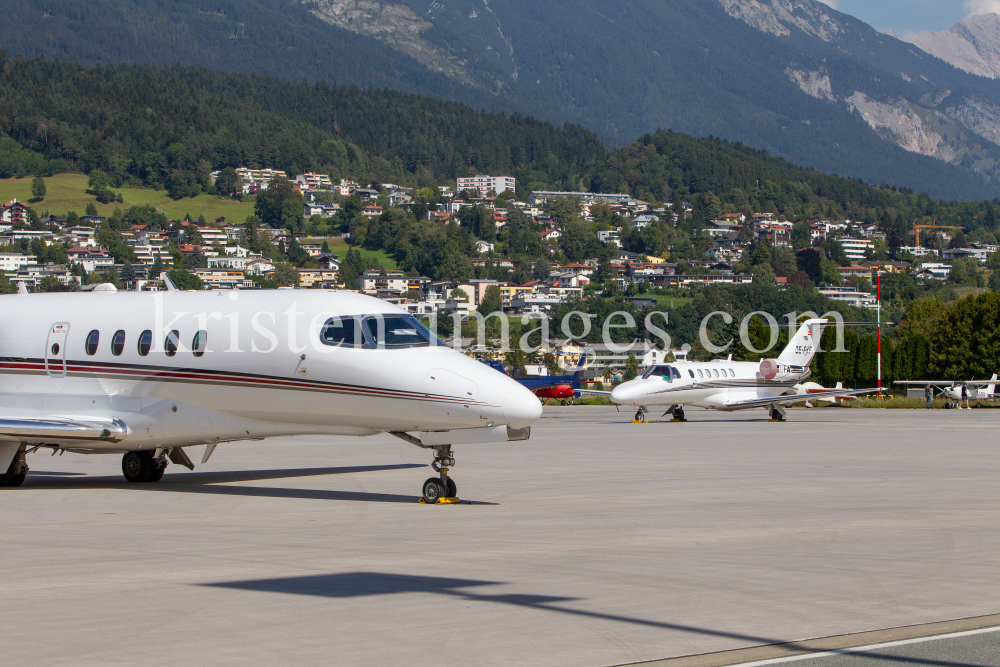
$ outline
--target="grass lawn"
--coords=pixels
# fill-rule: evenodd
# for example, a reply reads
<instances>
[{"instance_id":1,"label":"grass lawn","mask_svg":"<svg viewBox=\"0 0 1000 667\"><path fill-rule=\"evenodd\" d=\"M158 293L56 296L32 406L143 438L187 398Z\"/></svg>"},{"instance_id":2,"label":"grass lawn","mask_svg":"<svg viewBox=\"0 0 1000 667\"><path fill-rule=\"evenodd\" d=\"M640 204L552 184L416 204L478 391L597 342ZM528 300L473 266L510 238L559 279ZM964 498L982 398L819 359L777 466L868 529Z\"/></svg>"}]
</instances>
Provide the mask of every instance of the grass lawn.
<instances>
[{"instance_id":1,"label":"grass lawn","mask_svg":"<svg viewBox=\"0 0 1000 667\"><path fill-rule=\"evenodd\" d=\"M350 245L340 236L328 238L322 237L313 237L309 238L309 242L321 242L325 239L331 252L338 255L342 258L348 252ZM364 256L374 256L387 270L399 268L394 259L383 251L373 251L358 247L358 251Z\"/></svg>"},{"instance_id":2,"label":"grass lawn","mask_svg":"<svg viewBox=\"0 0 1000 667\"><path fill-rule=\"evenodd\" d=\"M63 215L71 211L84 216L87 203L94 203L99 215L109 216L116 207L125 209L132 205L150 204L169 218L182 219L189 213L194 220L201 214L210 224L221 215L231 222L243 222L247 216L253 213L253 202L239 202L205 194L176 201L169 198L164 190L126 187L113 189L116 193L121 192L124 203L99 204L92 196L85 193L87 186L87 176L77 174L62 174L44 179L47 191L45 199L31 205L40 215L46 212L57 215ZM31 197L31 178L0 180L0 202L6 202L15 198L26 203Z\"/></svg>"}]
</instances>

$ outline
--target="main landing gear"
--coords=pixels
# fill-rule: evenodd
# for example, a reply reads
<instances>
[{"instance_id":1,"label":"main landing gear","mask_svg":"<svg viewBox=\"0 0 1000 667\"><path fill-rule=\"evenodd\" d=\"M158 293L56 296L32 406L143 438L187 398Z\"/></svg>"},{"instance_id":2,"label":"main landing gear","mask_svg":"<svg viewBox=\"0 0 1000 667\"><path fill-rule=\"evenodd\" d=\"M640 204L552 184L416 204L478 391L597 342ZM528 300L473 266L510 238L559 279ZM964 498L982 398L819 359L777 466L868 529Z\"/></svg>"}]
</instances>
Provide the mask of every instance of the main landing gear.
<instances>
[{"instance_id":1,"label":"main landing gear","mask_svg":"<svg viewBox=\"0 0 1000 667\"><path fill-rule=\"evenodd\" d=\"M770 422L782 422L786 421L787 414L781 406L777 405L770 405L769 408Z\"/></svg>"},{"instance_id":2,"label":"main landing gear","mask_svg":"<svg viewBox=\"0 0 1000 667\"><path fill-rule=\"evenodd\" d=\"M0 487L18 487L22 485L29 469L26 463L26 451L24 446L22 445L14 457L5 473L0 474Z\"/></svg>"},{"instance_id":3,"label":"main landing gear","mask_svg":"<svg viewBox=\"0 0 1000 667\"><path fill-rule=\"evenodd\" d=\"M454 467L455 461L450 445L439 445L432 447L434 451L433 469L439 473L439 477L431 477L424 482L422 492L422 500L428 504L435 504L449 502L458 502L457 493L457 487L454 481L448 474L450 468Z\"/></svg>"},{"instance_id":4,"label":"main landing gear","mask_svg":"<svg viewBox=\"0 0 1000 667\"><path fill-rule=\"evenodd\" d=\"M160 450L159 455L154 455L154 451L145 450L141 451L133 451L125 453L122 460L122 469L125 479L131 483L151 483L160 481L164 474L167 464L166 450Z\"/></svg>"}]
</instances>

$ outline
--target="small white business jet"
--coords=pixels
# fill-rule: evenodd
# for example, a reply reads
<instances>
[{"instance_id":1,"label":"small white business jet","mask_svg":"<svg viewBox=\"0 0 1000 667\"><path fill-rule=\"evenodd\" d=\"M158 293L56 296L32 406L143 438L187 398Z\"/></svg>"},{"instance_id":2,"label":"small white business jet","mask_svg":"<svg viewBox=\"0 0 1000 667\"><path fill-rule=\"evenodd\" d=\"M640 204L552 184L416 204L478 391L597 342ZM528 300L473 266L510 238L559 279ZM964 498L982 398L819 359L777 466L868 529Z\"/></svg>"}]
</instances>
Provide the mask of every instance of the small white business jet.
<instances>
[{"instance_id":1,"label":"small white business jet","mask_svg":"<svg viewBox=\"0 0 1000 667\"><path fill-rule=\"evenodd\" d=\"M385 301L349 292L310 290L117 292L102 285L91 293L23 293L0 297L0 472L0 486L20 486L27 472L26 455L44 448L88 454L120 453L124 477L131 482L157 482L170 461L194 469L185 448L205 444L204 464L219 443L293 435L365 436L386 432L433 452L433 466L438 475L425 481L421 495L429 503L456 497L457 487L447 471L454 465L452 445L526 440L543 410L538 398L516 381L440 343L417 319Z\"/></svg>"},{"instance_id":2,"label":"small white business jet","mask_svg":"<svg viewBox=\"0 0 1000 667\"><path fill-rule=\"evenodd\" d=\"M972 400L989 400L1000 398L996 393L996 387L998 383L998 376L995 372L990 380L948 381L895 381L894 384L909 386L930 386L937 390L938 394L956 401L966 400L962 395L962 386L967 387L967 399Z\"/></svg>"},{"instance_id":3,"label":"small white business jet","mask_svg":"<svg viewBox=\"0 0 1000 667\"><path fill-rule=\"evenodd\" d=\"M822 327L831 323L821 319L810 319L803 323L777 359L764 359L760 363L717 360L710 362L680 362L651 366L639 377L614 388L610 395L612 401L623 405L632 404L637 406L635 421L645 421L646 409L652 406L669 406L665 414L671 413L674 421L685 421L684 406L691 406L726 411L767 407L772 421L785 421L786 413L782 406L804 401L857 395L878 391L874 389L811 391L788 394L797 385L801 385L811 374L809 367L822 333Z\"/></svg>"}]
</instances>

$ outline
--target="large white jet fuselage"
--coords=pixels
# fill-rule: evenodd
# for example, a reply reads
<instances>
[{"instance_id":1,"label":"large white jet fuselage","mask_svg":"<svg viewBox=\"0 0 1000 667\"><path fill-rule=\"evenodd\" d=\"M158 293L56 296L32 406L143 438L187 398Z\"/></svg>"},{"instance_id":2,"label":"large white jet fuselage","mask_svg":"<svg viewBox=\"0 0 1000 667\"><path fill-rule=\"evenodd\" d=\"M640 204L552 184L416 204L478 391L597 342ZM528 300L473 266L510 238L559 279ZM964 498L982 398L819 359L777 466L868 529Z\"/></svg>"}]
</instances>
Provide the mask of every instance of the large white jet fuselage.
<instances>
[{"instance_id":1,"label":"large white jet fuselage","mask_svg":"<svg viewBox=\"0 0 1000 667\"><path fill-rule=\"evenodd\" d=\"M406 315L404 311L381 300L345 291L280 291L119 293L110 292L9 295L0 299L0 416L5 421L0 440L51 445L82 452L120 452L184 446L284 435L317 434L365 436L383 432L459 431L503 427L523 430L542 415L538 399L512 379L444 345L379 347L367 334L365 317ZM343 318L344 326L353 325L358 317L358 348L325 344L320 337L329 318ZM46 432L44 420L72 420L108 426L96 439L87 429ZM26 420L20 431L16 419Z\"/></svg>"}]
</instances>

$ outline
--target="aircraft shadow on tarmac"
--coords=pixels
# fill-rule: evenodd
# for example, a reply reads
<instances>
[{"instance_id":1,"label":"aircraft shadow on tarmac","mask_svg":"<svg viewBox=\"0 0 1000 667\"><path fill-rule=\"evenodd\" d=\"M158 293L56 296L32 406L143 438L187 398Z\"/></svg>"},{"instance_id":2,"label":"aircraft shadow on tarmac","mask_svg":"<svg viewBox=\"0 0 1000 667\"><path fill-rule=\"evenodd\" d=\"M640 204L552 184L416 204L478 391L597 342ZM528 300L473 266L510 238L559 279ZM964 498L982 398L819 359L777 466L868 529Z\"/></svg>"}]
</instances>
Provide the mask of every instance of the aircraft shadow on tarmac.
<instances>
[{"instance_id":1,"label":"aircraft shadow on tarmac","mask_svg":"<svg viewBox=\"0 0 1000 667\"><path fill-rule=\"evenodd\" d=\"M132 490L180 493L192 493L338 501L417 503L418 496L324 489L285 488L244 486L233 483L305 477L425 468L426 464L409 464L239 471L185 472L165 476L160 482L153 484L131 484L118 476L98 476L94 477L73 473L30 471L22 488L74 489L117 488ZM482 502L472 502L462 504L494 504Z\"/></svg>"},{"instance_id":2,"label":"aircraft shadow on tarmac","mask_svg":"<svg viewBox=\"0 0 1000 667\"><path fill-rule=\"evenodd\" d=\"M587 610L558 603L580 602L582 598L510 593L506 594L489 594L481 591L482 587L504 585L504 582L469 579L373 572L338 573L198 584L202 586L268 593L276 593L334 598L348 598L413 593L444 595L468 601L504 604L550 612L625 623L666 630L745 641L752 645L780 645L795 654L802 655L829 650L809 648L786 640L758 636ZM867 651L851 651L850 655L899 664L926 665L936 667L981 667L967 663L889 654L882 648L879 653Z\"/></svg>"}]
</instances>

